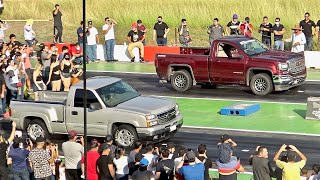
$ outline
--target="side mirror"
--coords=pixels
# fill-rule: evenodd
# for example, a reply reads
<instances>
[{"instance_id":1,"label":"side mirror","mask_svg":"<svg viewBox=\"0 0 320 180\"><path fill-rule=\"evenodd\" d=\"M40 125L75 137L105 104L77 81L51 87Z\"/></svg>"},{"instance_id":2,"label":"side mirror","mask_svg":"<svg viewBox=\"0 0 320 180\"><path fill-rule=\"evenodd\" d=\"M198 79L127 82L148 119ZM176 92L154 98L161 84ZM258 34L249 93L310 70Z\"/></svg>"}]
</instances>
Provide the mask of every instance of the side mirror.
<instances>
[{"instance_id":1,"label":"side mirror","mask_svg":"<svg viewBox=\"0 0 320 180\"><path fill-rule=\"evenodd\" d=\"M101 108L101 107L100 103L96 102L97 103L92 103L89 105L89 109L94 110L100 110Z\"/></svg>"},{"instance_id":2,"label":"side mirror","mask_svg":"<svg viewBox=\"0 0 320 180\"><path fill-rule=\"evenodd\" d=\"M244 57L242 55L238 54L233 56L232 55L231 59L242 59Z\"/></svg>"}]
</instances>

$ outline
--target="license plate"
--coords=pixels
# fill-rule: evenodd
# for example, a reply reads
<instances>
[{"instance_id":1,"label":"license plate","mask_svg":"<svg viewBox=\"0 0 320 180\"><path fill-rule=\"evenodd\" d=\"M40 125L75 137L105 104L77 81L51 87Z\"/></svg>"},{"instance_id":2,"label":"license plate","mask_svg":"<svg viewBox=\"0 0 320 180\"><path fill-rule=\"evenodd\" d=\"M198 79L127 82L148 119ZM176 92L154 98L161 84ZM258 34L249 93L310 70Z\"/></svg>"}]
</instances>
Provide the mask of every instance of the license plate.
<instances>
[{"instance_id":1,"label":"license plate","mask_svg":"<svg viewBox=\"0 0 320 180\"><path fill-rule=\"evenodd\" d=\"M177 129L176 125L174 125L170 127L170 132L171 132Z\"/></svg>"}]
</instances>

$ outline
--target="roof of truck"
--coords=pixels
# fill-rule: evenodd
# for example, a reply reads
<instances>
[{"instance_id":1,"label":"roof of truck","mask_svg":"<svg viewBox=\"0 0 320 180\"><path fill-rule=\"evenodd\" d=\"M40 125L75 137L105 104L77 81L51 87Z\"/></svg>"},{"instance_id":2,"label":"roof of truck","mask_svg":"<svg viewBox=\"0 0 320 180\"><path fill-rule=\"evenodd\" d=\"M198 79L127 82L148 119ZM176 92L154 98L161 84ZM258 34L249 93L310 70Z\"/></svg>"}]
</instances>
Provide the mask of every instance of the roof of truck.
<instances>
[{"instance_id":1,"label":"roof of truck","mask_svg":"<svg viewBox=\"0 0 320 180\"><path fill-rule=\"evenodd\" d=\"M87 81L87 88L97 89L104 86L114 83L121 80L122 79L108 76L95 76L97 77L88 78ZM83 86L83 81L81 81L73 86L78 87L82 88Z\"/></svg>"},{"instance_id":2,"label":"roof of truck","mask_svg":"<svg viewBox=\"0 0 320 180\"><path fill-rule=\"evenodd\" d=\"M239 35L231 35L229 36L224 36L220 38L216 39L219 40L223 40L223 41L225 40L235 42L235 43L248 40L253 39L255 38Z\"/></svg>"}]
</instances>

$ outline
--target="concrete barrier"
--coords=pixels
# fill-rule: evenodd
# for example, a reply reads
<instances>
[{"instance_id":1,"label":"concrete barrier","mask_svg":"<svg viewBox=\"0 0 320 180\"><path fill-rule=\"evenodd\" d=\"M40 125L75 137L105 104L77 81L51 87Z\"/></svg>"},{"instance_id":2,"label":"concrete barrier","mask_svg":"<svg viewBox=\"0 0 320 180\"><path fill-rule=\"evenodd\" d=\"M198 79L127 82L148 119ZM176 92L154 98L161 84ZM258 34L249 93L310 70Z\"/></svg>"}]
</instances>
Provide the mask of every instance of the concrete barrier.
<instances>
[{"instance_id":1,"label":"concrete barrier","mask_svg":"<svg viewBox=\"0 0 320 180\"><path fill-rule=\"evenodd\" d=\"M305 51L304 53L305 57L305 61L307 69L308 68L313 68L320 69L320 51Z\"/></svg>"}]
</instances>

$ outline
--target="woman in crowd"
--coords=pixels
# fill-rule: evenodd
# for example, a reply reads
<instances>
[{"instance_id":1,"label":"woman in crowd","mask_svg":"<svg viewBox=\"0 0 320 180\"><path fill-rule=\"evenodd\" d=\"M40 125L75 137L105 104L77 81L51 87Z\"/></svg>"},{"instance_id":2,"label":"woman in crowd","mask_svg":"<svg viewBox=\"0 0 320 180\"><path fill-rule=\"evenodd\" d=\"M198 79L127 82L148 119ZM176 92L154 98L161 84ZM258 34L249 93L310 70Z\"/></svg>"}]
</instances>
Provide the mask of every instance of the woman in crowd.
<instances>
[{"instance_id":1,"label":"woman in crowd","mask_svg":"<svg viewBox=\"0 0 320 180\"><path fill-rule=\"evenodd\" d=\"M61 73L62 80L64 87L64 91L69 91L69 90L71 83L71 76L72 64L70 60L70 56L67 52L64 56L64 57L60 64L60 68L62 72Z\"/></svg>"},{"instance_id":2,"label":"woman in crowd","mask_svg":"<svg viewBox=\"0 0 320 180\"><path fill-rule=\"evenodd\" d=\"M61 78L60 65L58 61L57 60L57 55L52 55L51 58L51 62L49 76L48 82L45 84L47 85L51 82L52 87L52 91L60 91L61 87Z\"/></svg>"},{"instance_id":3,"label":"woman in crowd","mask_svg":"<svg viewBox=\"0 0 320 180\"><path fill-rule=\"evenodd\" d=\"M122 147L118 147L116 150L116 152L115 157L113 161L116 167L116 179L119 180L128 180L129 169L128 165L129 161L128 156L125 155L125 149Z\"/></svg>"},{"instance_id":4,"label":"woman in crowd","mask_svg":"<svg viewBox=\"0 0 320 180\"><path fill-rule=\"evenodd\" d=\"M77 67L79 65L75 65L73 62L71 73L71 86L76 84L76 83L80 82L81 77L83 73L82 69L81 69Z\"/></svg>"},{"instance_id":5,"label":"woman in crowd","mask_svg":"<svg viewBox=\"0 0 320 180\"><path fill-rule=\"evenodd\" d=\"M44 82L43 81L42 73L43 69L43 65L41 61L39 61L39 62L35 67L33 74L33 89L36 102L38 99L39 101L38 95L39 97L38 91L46 90L47 88Z\"/></svg>"}]
</instances>

